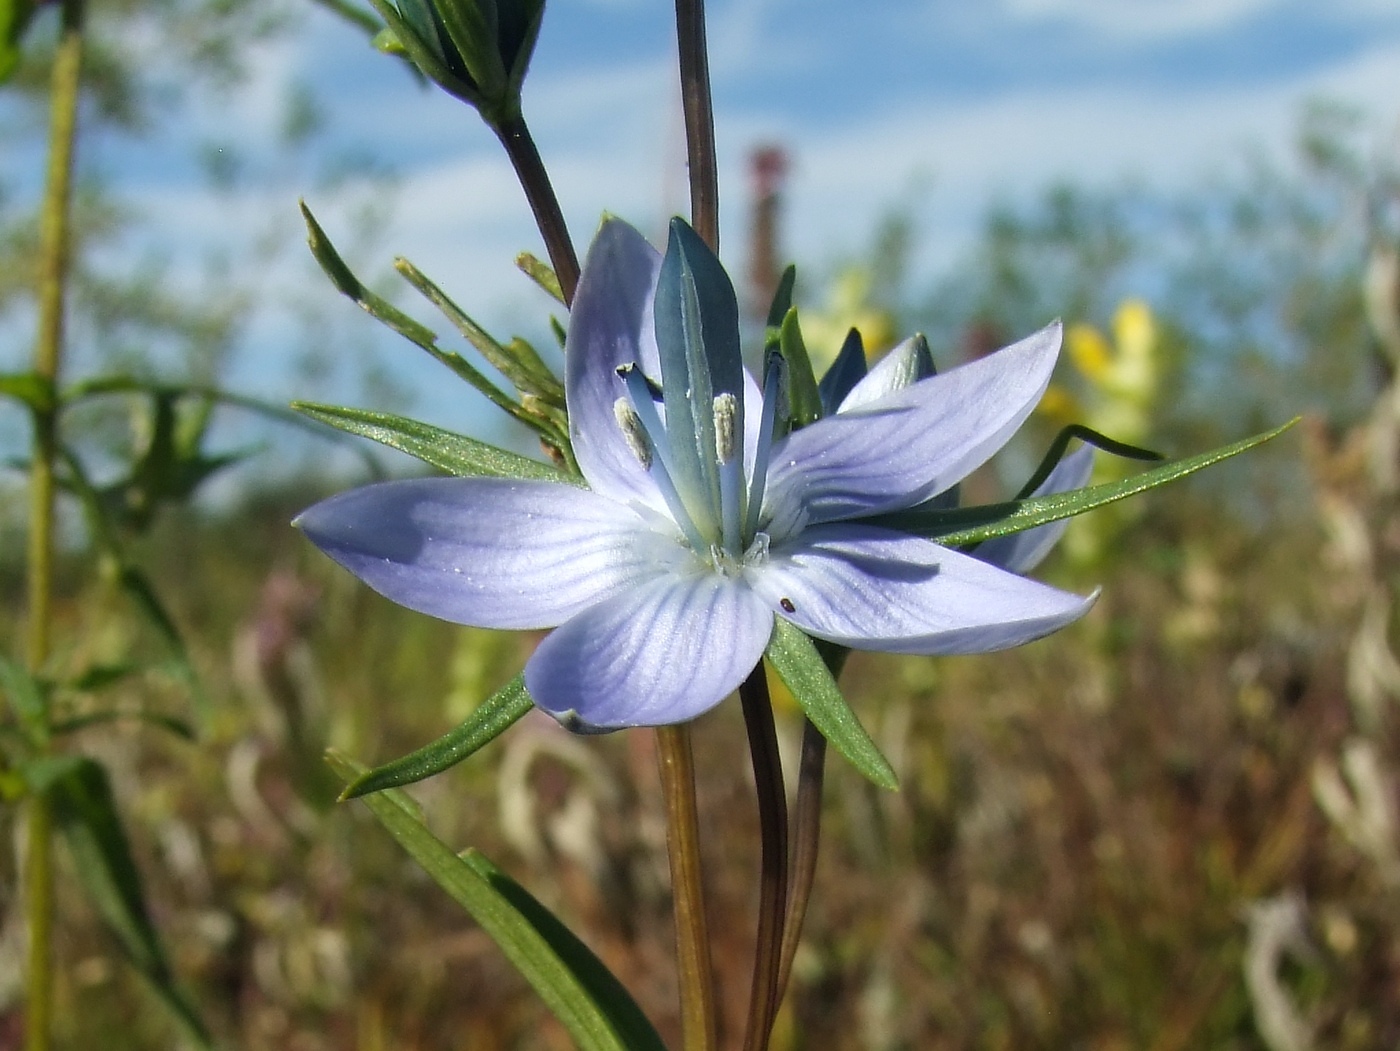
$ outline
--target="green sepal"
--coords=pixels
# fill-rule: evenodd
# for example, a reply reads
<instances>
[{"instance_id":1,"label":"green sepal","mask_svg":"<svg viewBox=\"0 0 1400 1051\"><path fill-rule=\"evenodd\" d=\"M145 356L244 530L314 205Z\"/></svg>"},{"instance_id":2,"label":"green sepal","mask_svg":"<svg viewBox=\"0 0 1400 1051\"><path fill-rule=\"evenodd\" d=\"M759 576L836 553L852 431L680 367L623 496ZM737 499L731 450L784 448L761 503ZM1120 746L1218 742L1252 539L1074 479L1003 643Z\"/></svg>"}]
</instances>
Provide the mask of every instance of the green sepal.
<instances>
[{"instance_id":1,"label":"green sepal","mask_svg":"<svg viewBox=\"0 0 1400 1051\"><path fill-rule=\"evenodd\" d=\"M801 332L796 309L791 307L783 318L779 332L779 348L788 366L791 422L791 429L796 430L820 419L823 413L818 383Z\"/></svg>"},{"instance_id":2,"label":"green sepal","mask_svg":"<svg viewBox=\"0 0 1400 1051\"><path fill-rule=\"evenodd\" d=\"M147 909L139 873L132 857L105 771L93 759L81 758L65 774L52 782L47 790L57 829L65 842L87 896L122 949L129 963L144 977L193 1042L202 1047L213 1046L196 1007L178 986L160 939Z\"/></svg>"},{"instance_id":3,"label":"green sepal","mask_svg":"<svg viewBox=\"0 0 1400 1051\"><path fill-rule=\"evenodd\" d=\"M454 476L498 477L555 482L582 486L581 481L549 465L431 425L383 412L300 402L293 402L292 407L310 418L352 434L368 438L413 456Z\"/></svg>"},{"instance_id":4,"label":"green sepal","mask_svg":"<svg viewBox=\"0 0 1400 1051\"><path fill-rule=\"evenodd\" d=\"M863 727L841 694L831 671L811 639L797 627L781 617L775 617L775 627L764 655L815 727L857 770L879 787L891 790L898 789L898 781L893 769Z\"/></svg>"},{"instance_id":5,"label":"green sepal","mask_svg":"<svg viewBox=\"0 0 1400 1051\"><path fill-rule=\"evenodd\" d=\"M1280 435L1296 424L1301 417L1296 417L1280 427L1192 457L1172 462L1124 480L1042 497L945 510L915 508L869 518L870 523L925 537L945 546L960 547L1011 534L1073 516L1146 491L1176 480L1249 450Z\"/></svg>"},{"instance_id":6,"label":"green sepal","mask_svg":"<svg viewBox=\"0 0 1400 1051\"><path fill-rule=\"evenodd\" d=\"M534 705L525 687L522 675L517 675L513 680L479 705L463 723L429 744L399 759L378 767L356 778L341 794L341 801L419 781L442 772L464 760L492 741L527 713Z\"/></svg>"},{"instance_id":7,"label":"green sepal","mask_svg":"<svg viewBox=\"0 0 1400 1051\"><path fill-rule=\"evenodd\" d=\"M796 267L790 263L783 271L771 302L766 321L765 345L776 342L784 320L793 306L793 297L796 275Z\"/></svg>"},{"instance_id":8,"label":"green sepal","mask_svg":"<svg viewBox=\"0 0 1400 1051\"><path fill-rule=\"evenodd\" d=\"M523 394L532 394L551 404L564 406L564 390L558 379L548 370L530 345L517 337L508 347L501 344L455 304L445 292L405 258L397 258L394 263L395 268L410 284L443 313L463 337L481 353L483 357ZM460 359L455 353L451 358Z\"/></svg>"},{"instance_id":9,"label":"green sepal","mask_svg":"<svg viewBox=\"0 0 1400 1051\"><path fill-rule=\"evenodd\" d=\"M445 51L444 45L430 19L426 22L420 17L416 21L405 16L391 0L370 0L372 5L403 48L409 61L423 74L453 95L475 107L480 105L481 97L472 83L450 67ZM420 5L414 4L412 8L415 12Z\"/></svg>"},{"instance_id":10,"label":"green sepal","mask_svg":"<svg viewBox=\"0 0 1400 1051\"><path fill-rule=\"evenodd\" d=\"M518 100L529 68L544 16L545 0L505 0L504 7L500 14L501 23L499 32L503 59L507 65L508 82L507 89L508 98Z\"/></svg>"},{"instance_id":11,"label":"green sepal","mask_svg":"<svg viewBox=\"0 0 1400 1051\"><path fill-rule=\"evenodd\" d=\"M415 803L401 789L391 789L364 797L364 802L386 830L453 899L473 917L537 993L582 1051L664 1051L664 1045L648 1020L622 986L596 956L523 887L508 878L478 852L469 849L461 857L428 831ZM337 774L348 783L364 777L365 767L331 750L326 757Z\"/></svg>"},{"instance_id":12,"label":"green sepal","mask_svg":"<svg viewBox=\"0 0 1400 1051\"><path fill-rule=\"evenodd\" d=\"M522 252L517 255L515 262L517 267L539 287L562 305L567 305L557 276L551 266L529 252Z\"/></svg>"},{"instance_id":13,"label":"green sepal","mask_svg":"<svg viewBox=\"0 0 1400 1051\"><path fill-rule=\"evenodd\" d=\"M505 115L502 108L510 105L506 66L499 49L498 24L495 0L433 0L432 4L478 96L477 107L489 123L498 123Z\"/></svg>"}]
</instances>

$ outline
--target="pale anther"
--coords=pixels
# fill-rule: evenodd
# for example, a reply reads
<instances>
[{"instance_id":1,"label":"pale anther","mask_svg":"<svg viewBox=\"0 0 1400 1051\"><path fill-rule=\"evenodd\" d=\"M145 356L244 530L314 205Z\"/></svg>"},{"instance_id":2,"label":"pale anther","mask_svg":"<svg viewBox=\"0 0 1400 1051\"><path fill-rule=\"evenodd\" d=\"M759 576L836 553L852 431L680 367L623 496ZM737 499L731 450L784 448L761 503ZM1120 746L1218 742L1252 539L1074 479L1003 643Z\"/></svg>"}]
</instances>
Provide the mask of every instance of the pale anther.
<instances>
[{"instance_id":1,"label":"pale anther","mask_svg":"<svg viewBox=\"0 0 1400 1051\"><path fill-rule=\"evenodd\" d=\"M619 398L613 403L614 415L629 448L645 470L650 471L653 460L653 453L651 443L640 418L626 398Z\"/></svg>"},{"instance_id":2,"label":"pale anther","mask_svg":"<svg viewBox=\"0 0 1400 1051\"><path fill-rule=\"evenodd\" d=\"M726 465L735 459L738 447L736 431L737 407L737 400L734 394L725 392L716 396L713 401L713 407L715 423L717 461L721 465Z\"/></svg>"}]
</instances>

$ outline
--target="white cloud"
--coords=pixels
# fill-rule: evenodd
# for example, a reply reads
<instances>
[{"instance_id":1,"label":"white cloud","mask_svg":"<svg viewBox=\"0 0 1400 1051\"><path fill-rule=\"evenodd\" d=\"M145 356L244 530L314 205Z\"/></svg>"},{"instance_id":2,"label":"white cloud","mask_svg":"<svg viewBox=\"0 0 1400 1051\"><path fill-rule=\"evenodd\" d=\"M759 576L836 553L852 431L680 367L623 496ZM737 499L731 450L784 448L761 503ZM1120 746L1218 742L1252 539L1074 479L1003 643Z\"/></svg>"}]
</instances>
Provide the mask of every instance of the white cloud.
<instances>
[{"instance_id":1,"label":"white cloud","mask_svg":"<svg viewBox=\"0 0 1400 1051\"><path fill-rule=\"evenodd\" d=\"M1279 0L1004 0L1006 12L1014 18L1038 21L1047 19L1068 21L1091 31L1121 38L1136 39L1175 37L1222 29L1270 7L1279 6Z\"/></svg>"}]
</instances>

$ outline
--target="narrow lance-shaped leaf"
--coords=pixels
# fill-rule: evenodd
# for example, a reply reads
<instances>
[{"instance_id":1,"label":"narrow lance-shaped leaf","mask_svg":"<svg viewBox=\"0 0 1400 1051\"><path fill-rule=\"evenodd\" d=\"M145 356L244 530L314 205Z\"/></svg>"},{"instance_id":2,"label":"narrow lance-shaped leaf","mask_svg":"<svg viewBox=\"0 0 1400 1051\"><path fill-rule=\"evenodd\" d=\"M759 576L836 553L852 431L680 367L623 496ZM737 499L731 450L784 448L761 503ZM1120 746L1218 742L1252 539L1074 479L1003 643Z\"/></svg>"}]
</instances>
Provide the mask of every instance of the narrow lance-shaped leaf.
<instances>
[{"instance_id":1,"label":"narrow lance-shaped leaf","mask_svg":"<svg viewBox=\"0 0 1400 1051\"><path fill-rule=\"evenodd\" d=\"M495 368L521 392L533 394L554 404L563 405L563 386L548 370L525 341L513 341L509 348L497 341L460 308L441 288L406 259L398 258L394 264L397 271L418 291L435 306L482 355ZM517 342L528 349L528 354L518 356Z\"/></svg>"},{"instance_id":2,"label":"narrow lance-shaped leaf","mask_svg":"<svg viewBox=\"0 0 1400 1051\"><path fill-rule=\"evenodd\" d=\"M473 850L462 858L426 829L414 803L401 789L391 789L366 796L363 801L385 828L423 868L482 927L541 998L582 1051L665 1051L663 1042L623 987L583 943L531 896ZM331 751L327 758L338 775L350 782L364 776L365 767Z\"/></svg>"},{"instance_id":3,"label":"narrow lance-shaped leaf","mask_svg":"<svg viewBox=\"0 0 1400 1051\"><path fill-rule=\"evenodd\" d=\"M799 628L779 616L765 656L813 724L832 745L865 776L880 787L893 790L899 786L892 767L866 732L840 692L830 670L812 641Z\"/></svg>"},{"instance_id":4,"label":"narrow lance-shaped leaf","mask_svg":"<svg viewBox=\"0 0 1400 1051\"><path fill-rule=\"evenodd\" d=\"M177 985L158 934L150 918L139 878L104 769L91 759L84 759L48 788L57 828L74 859L74 867L91 902L116 938L129 962L144 978L198 1046L211 1047L209 1036L195 1007Z\"/></svg>"},{"instance_id":5,"label":"narrow lance-shaped leaf","mask_svg":"<svg viewBox=\"0 0 1400 1051\"><path fill-rule=\"evenodd\" d=\"M567 306L558 278L553 269L546 263L530 252L520 252L515 259L516 266L544 291L562 305Z\"/></svg>"},{"instance_id":6,"label":"narrow lance-shaped leaf","mask_svg":"<svg viewBox=\"0 0 1400 1051\"><path fill-rule=\"evenodd\" d=\"M946 546L963 546L1018 532L1082 513L1171 482L1251 449L1280 435L1297 423L1298 417L1277 428L1187 459L1175 461L1125 480L1042 497L948 510L929 510L917 508L872 518L872 523L926 537Z\"/></svg>"},{"instance_id":7,"label":"narrow lance-shaped leaf","mask_svg":"<svg viewBox=\"0 0 1400 1051\"><path fill-rule=\"evenodd\" d=\"M301 208L308 231L308 243L314 256L336 288L376 319L432 356L476 389L506 413L532 429L540 432L552 441L558 440L560 436L543 427L540 417L530 414L459 354L438 347L436 333L399 310L367 287L355 276L304 203Z\"/></svg>"},{"instance_id":8,"label":"narrow lance-shaped leaf","mask_svg":"<svg viewBox=\"0 0 1400 1051\"><path fill-rule=\"evenodd\" d=\"M443 429L387 413L309 403L295 402L293 408L311 418L344 431L368 438L408 454L453 475L500 477L577 484L581 483L552 466Z\"/></svg>"},{"instance_id":9,"label":"narrow lance-shaped leaf","mask_svg":"<svg viewBox=\"0 0 1400 1051\"><path fill-rule=\"evenodd\" d=\"M463 723L434 741L410 754L376 768L356 778L341 794L341 799L351 799L367 794L416 782L444 771L464 760L493 740L529 711L533 703L524 685L523 675L519 675L479 705Z\"/></svg>"}]
</instances>

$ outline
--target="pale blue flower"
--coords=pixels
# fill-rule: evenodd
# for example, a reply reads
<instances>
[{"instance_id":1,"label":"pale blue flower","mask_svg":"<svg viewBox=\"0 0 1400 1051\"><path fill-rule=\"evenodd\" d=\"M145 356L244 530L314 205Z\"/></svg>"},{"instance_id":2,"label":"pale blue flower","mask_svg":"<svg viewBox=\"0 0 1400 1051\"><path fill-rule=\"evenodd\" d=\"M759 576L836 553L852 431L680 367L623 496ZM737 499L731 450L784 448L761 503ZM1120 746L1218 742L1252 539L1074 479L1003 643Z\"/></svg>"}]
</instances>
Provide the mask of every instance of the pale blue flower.
<instances>
[{"instance_id":1,"label":"pale blue flower","mask_svg":"<svg viewBox=\"0 0 1400 1051\"><path fill-rule=\"evenodd\" d=\"M1061 343L1058 324L974 363L915 382L903 354L853 384L834 414L783 437L785 376L781 360L771 357L762 391L741 364L735 295L717 260L682 221L675 221L665 259L626 223L609 219L588 252L568 327L565 382L571 441L586 485L490 478L433 478L377 484L339 495L310 508L297 523L328 554L394 602L450 621L499 629L552 629L525 666L525 683L535 703L570 725L600 729L684 722L708 710L736 688L762 659L777 614L811 635L846 647L918 654L982 653L1031 641L1080 617L1094 601L1031 581L981 559L865 520L935 500L1000 448L1030 413L1046 387ZM1020 556L1001 563L1024 569Z\"/></svg>"}]
</instances>

